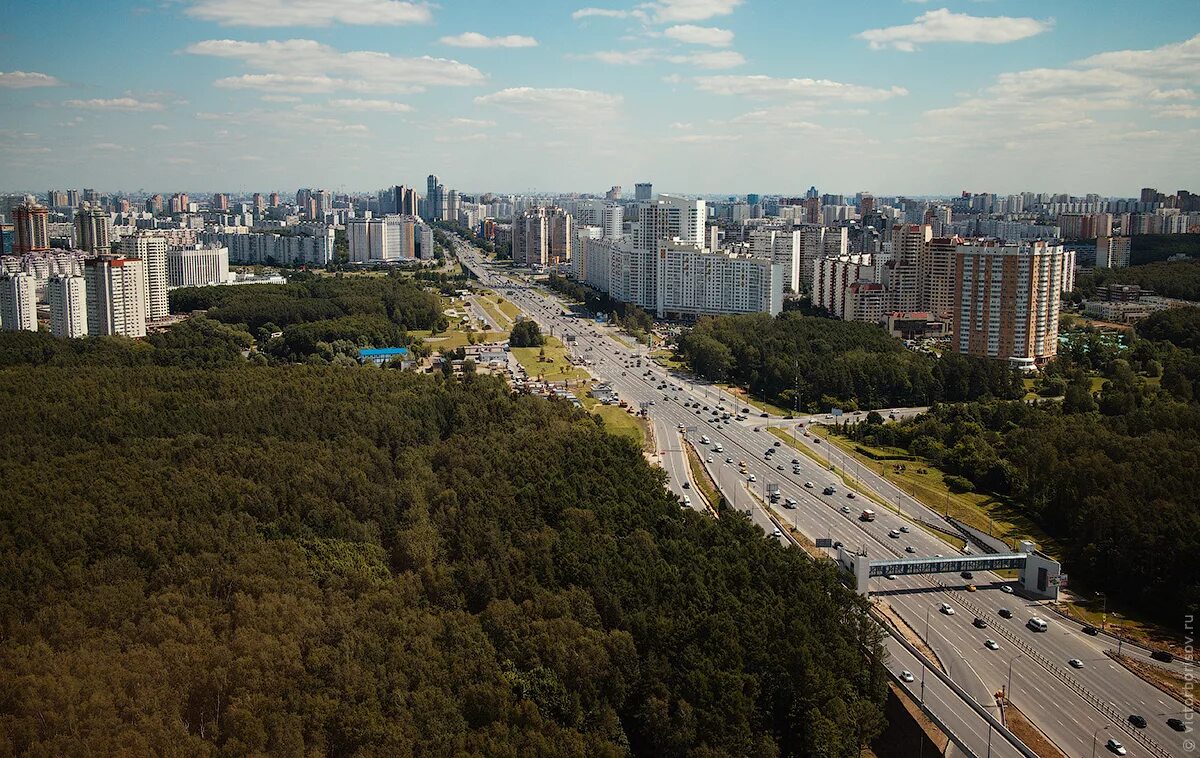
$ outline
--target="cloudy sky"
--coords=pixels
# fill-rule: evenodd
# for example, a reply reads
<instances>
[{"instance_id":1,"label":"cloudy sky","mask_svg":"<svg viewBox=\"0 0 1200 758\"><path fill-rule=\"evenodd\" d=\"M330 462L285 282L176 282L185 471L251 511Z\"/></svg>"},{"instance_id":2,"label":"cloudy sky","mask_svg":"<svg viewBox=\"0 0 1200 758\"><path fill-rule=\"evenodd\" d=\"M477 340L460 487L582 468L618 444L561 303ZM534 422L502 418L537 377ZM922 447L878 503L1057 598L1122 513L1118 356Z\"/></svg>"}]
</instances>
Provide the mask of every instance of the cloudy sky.
<instances>
[{"instance_id":1,"label":"cloudy sky","mask_svg":"<svg viewBox=\"0 0 1200 758\"><path fill-rule=\"evenodd\" d=\"M79 187L200 191L289 190L301 185L364 191L394 183L422 184L430 171L464 191L602 191L610 185L652 180L660 191L704 193L799 193L814 184L824 191L924 194L1030 190L1131 196L1142 186L1200 191L1200 0L862 0L847 4L828 0L445 0L437 3L377 0L40 0L34 4L0 0L0 190Z\"/></svg>"}]
</instances>

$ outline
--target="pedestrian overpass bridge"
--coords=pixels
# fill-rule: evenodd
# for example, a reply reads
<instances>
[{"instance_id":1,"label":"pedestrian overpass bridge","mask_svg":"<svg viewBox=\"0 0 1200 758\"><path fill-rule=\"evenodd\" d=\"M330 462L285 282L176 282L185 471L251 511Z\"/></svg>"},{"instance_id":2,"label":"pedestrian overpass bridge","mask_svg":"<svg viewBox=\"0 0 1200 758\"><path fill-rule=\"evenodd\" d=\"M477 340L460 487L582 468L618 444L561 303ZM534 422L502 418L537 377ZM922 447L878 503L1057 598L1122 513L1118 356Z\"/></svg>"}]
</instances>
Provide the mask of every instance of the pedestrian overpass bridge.
<instances>
[{"instance_id":1,"label":"pedestrian overpass bridge","mask_svg":"<svg viewBox=\"0 0 1200 758\"><path fill-rule=\"evenodd\" d=\"M871 577L952 573L1013 569L1019 571L1022 587L1032 595L1056 600L1061 582L1065 577L1058 562L1037 551L1034 543L1022 540L1019 552L973 555L871 559L865 549L855 552L847 551L844 545L838 548L838 562L855 577L855 586L860 594L869 594L869 581Z\"/></svg>"}]
</instances>

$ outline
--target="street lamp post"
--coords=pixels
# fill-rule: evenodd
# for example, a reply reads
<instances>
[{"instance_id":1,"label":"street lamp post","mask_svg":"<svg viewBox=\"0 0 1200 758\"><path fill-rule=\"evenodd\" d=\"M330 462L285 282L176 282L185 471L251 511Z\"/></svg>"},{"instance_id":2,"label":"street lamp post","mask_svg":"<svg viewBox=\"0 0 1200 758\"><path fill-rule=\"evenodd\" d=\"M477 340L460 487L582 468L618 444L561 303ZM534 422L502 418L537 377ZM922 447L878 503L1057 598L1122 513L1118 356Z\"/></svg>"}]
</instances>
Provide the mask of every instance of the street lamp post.
<instances>
[{"instance_id":1,"label":"street lamp post","mask_svg":"<svg viewBox=\"0 0 1200 758\"><path fill-rule=\"evenodd\" d=\"M1011 701L1011 676L1013 663L1018 659L1024 657L1025 653L1020 653L1009 660L1008 672L1005 690L1005 699Z\"/></svg>"},{"instance_id":2,"label":"street lamp post","mask_svg":"<svg viewBox=\"0 0 1200 758\"><path fill-rule=\"evenodd\" d=\"M1093 736L1093 741L1092 758L1095 758L1096 753L1096 749L1098 738L1098 733L1103 730L1107 730L1111 725L1102 725L1094 731Z\"/></svg>"}]
</instances>

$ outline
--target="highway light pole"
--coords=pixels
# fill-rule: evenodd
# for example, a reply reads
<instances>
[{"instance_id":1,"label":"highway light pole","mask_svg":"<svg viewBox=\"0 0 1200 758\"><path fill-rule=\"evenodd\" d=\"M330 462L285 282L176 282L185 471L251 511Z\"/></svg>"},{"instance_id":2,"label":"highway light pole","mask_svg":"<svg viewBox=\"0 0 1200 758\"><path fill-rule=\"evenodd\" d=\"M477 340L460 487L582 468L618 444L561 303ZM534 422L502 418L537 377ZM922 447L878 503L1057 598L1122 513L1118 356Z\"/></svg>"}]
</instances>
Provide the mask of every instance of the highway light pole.
<instances>
[{"instance_id":1,"label":"highway light pole","mask_svg":"<svg viewBox=\"0 0 1200 758\"><path fill-rule=\"evenodd\" d=\"M1098 733L1103 730L1107 730L1111 725L1106 725L1101 726L1094 731L1093 736L1093 741L1092 758L1095 758L1096 753L1096 749L1098 738Z\"/></svg>"},{"instance_id":2,"label":"highway light pole","mask_svg":"<svg viewBox=\"0 0 1200 758\"><path fill-rule=\"evenodd\" d=\"M1005 699L1011 702L1011 676L1013 663L1018 659L1024 657L1025 653L1020 653L1012 658L1009 662L1006 686L1005 691Z\"/></svg>"}]
</instances>

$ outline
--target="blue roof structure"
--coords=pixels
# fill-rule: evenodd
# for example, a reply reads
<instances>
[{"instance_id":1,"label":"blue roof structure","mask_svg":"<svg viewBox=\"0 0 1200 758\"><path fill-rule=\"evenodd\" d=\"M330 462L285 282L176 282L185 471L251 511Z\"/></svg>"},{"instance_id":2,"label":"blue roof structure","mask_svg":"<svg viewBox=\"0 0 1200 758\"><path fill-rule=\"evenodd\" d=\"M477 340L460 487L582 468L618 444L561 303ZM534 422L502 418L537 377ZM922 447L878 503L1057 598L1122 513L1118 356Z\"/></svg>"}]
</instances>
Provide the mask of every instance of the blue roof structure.
<instances>
[{"instance_id":1,"label":"blue roof structure","mask_svg":"<svg viewBox=\"0 0 1200 758\"><path fill-rule=\"evenodd\" d=\"M364 348L359 350L359 356L363 358L393 357L396 356L406 356L409 352L407 348L401 347L388 347L386 348Z\"/></svg>"}]
</instances>

